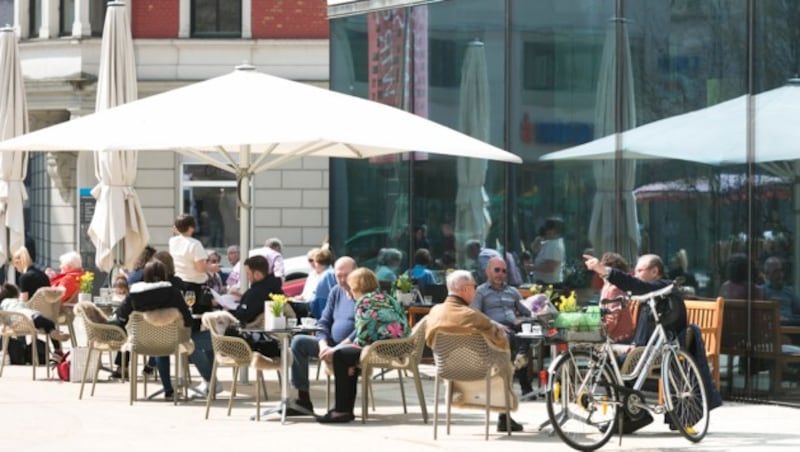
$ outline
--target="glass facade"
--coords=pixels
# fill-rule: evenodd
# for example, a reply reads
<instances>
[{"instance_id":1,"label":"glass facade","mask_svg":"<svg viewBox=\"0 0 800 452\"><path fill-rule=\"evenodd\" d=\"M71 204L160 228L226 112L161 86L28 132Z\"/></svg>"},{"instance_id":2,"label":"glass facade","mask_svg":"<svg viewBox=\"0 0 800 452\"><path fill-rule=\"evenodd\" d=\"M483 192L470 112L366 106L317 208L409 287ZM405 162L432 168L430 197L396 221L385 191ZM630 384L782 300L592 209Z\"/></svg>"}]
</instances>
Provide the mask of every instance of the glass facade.
<instances>
[{"instance_id":1,"label":"glass facade","mask_svg":"<svg viewBox=\"0 0 800 452\"><path fill-rule=\"evenodd\" d=\"M797 367L784 363L778 350L800 337L779 325L800 325L800 305L793 288L800 286L800 248L795 240L800 223L800 167L794 134L800 88L800 2L796 0L604 0L453 0L331 19L331 88L402 108L477 137L521 156L523 165L474 161L416 153L372 161L332 161L331 166L331 242L338 255L349 254L373 268L379 248L396 247L409 257L419 247L429 248L439 269L470 266L462 245L474 237L521 260L528 252L535 257L538 236L548 217L562 218L565 253L563 283L587 300L597 297L580 265L582 253L618 252L631 261L648 252L661 255L673 275L683 272L697 297L744 299L743 325L723 324L722 390L729 396L797 403ZM747 315L763 305L780 308L780 319ZM476 76L488 87L488 96L475 95L468 82ZM485 69L476 72L467 62L477 50L485 60ZM739 342L725 343L727 327L747 332ZM756 336L762 333L773 342L763 345L774 352L761 353Z\"/></svg>"}]
</instances>

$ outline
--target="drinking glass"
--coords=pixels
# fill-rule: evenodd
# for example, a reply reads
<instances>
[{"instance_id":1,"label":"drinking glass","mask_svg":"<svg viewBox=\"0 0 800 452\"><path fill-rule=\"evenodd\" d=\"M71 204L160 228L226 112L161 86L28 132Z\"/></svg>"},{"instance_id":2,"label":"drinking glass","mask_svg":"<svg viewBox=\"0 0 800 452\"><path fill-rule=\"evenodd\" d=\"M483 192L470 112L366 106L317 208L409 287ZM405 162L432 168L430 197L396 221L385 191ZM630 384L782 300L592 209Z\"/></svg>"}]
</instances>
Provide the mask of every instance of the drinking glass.
<instances>
[{"instance_id":1,"label":"drinking glass","mask_svg":"<svg viewBox=\"0 0 800 452\"><path fill-rule=\"evenodd\" d=\"M192 308L196 301L196 299L194 291L185 291L184 295L184 299L186 304L189 308L190 312L192 311Z\"/></svg>"}]
</instances>

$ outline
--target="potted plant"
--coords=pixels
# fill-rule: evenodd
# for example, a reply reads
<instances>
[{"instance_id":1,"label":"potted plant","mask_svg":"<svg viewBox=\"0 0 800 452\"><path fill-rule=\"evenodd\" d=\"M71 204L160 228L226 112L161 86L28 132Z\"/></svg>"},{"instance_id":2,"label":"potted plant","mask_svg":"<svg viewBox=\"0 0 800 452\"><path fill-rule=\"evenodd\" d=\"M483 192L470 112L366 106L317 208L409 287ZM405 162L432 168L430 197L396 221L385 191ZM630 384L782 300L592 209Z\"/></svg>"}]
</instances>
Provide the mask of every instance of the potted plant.
<instances>
[{"instance_id":1,"label":"potted plant","mask_svg":"<svg viewBox=\"0 0 800 452\"><path fill-rule=\"evenodd\" d=\"M414 284L412 279L405 273L399 275L395 283L395 297L402 306L409 306L413 304L414 300L414 295L412 291Z\"/></svg>"},{"instance_id":2,"label":"potted plant","mask_svg":"<svg viewBox=\"0 0 800 452\"><path fill-rule=\"evenodd\" d=\"M78 301L92 301L92 293L94 281L94 273L90 271L85 271L82 275L78 277L79 289Z\"/></svg>"},{"instance_id":3,"label":"potted plant","mask_svg":"<svg viewBox=\"0 0 800 452\"><path fill-rule=\"evenodd\" d=\"M265 330L278 330L286 328L286 319L284 315L284 309L287 299L285 295L281 294L271 294L269 296L271 301L267 301L265 308L266 315L265 316Z\"/></svg>"}]
</instances>

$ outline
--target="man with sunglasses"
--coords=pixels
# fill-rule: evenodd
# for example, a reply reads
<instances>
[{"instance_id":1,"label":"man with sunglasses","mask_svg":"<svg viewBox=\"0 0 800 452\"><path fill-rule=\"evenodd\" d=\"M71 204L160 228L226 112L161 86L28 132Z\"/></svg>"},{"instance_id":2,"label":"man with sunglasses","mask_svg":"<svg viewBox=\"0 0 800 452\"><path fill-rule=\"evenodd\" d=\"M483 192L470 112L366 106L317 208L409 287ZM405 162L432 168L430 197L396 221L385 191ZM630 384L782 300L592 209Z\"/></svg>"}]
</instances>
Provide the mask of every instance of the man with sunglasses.
<instances>
[{"instance_id":1,"label":"man with sunglasses","mask_svg":"<svg viewBox=\"0 0 800 452\"><path fill-rule=\"evenodd\" d=\"M512 358L519 357L513 361L519 364L514 376L518 379L523 397L533 391L525 353L529 345L528 341L518 339L515 334L520 328L523 318L532 316L530 310L521 303L522 298L518 290L507 283L507 265L501 257L491 257L488 262L486 268L486 283L479 284L471 307L481 312L498 324L501 330L507 334Z\"/></svg>"}]
</instances>

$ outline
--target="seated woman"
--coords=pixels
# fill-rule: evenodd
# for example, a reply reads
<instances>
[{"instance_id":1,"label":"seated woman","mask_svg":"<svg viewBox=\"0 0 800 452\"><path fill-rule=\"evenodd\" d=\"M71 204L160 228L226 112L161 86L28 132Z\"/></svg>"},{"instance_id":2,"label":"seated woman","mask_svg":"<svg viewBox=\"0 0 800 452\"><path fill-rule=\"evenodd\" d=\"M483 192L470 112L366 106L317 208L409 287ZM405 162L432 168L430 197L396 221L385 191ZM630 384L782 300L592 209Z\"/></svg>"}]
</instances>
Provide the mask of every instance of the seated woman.
<instances>
[{"instance_id":1,"label":"seated woman","mask_svg":"<svg viewBox=\"0 0 800 452\"><path fill-rule=\"evenodd\" d=\"M49 279L43 271L35 267L31 257L26 247L21 247L13 254L12 259L15 270L19 273L18 279L19 283L20 297L20 301L28 301L40 287L49 287L50 283Z\"/></svg>"},{"instance_id":2,"label":"seated woman","mask_svg":"<svg viewBox=\"0 0 800 452\"><path fill-rule=\"evenodd\" d=\"M175 308L180 312L183 318L184 327L192 327L192 316L185 303L180 291L167 280L167 273L165 265L157 260L152 260L145 265L142 282L134 283L130 288L130 292L116 312L114 317L109 321L124 327L127 323L132 311L145 312L168 308ZM172 383L170 379L170 356L164 356L156 358L156 363L163 386L166 399L172 399L174 393Z\"/></svg>"},{"instance_id":3,"label":"seated woman","mask_svg":"<svg viewBox=\"0 0 800 452\"><path fill-rule=\"evenodd\" d=\"M53 339L59 341L65 341L69 339L69 335L61 332L57 329L55 323L41 315L38 311L30 309L26 303L20 300L20 293L18 288L13 284L9 283L5 283L0 290L0 310L22 313L31 319L35 328L42 330Z\"/></svg>"},{"instance_id":4,"label":"seated woman","mask_svg":"<svg viewBox=\"0 0 800 452\"><path fill-rule=\"evenodd\" d=\"M61 286L66 289L61 301L65 303L73 298L80 288L79 278L83 274L82 265L82 260L79 254L73 250L64 254L59 257L60 269L60 273L55 273L50 267L44 271L50 277L50 286L55 287Z\"/></svg>"},{"instance_id":5,"label":"seated woman","mask_svg":"<svg viewBox=\"0 0 800 452\"><path fill-rule=\"evenodd\" d=\"M393 248L382 248L379 252L377 258L377 264L376 273L379 283L386 283L387 287L391 288L394 284L397 278L396 272L402 261L402 253L400 250Z\"/></svg>"},{"instance_id":6,"label":"seated woman","mask_svg":"<svg viewBox=\"0 0 800 452\"><path fill-rule=\"evenodd\" d=\"M370 269L360 268L350 273L346 279L352 296L356 301L355 323L356 327L356 337L353 345L343 346L333 353L333 363L335 378L335 404L333 409L323 416L316 419L321 423L345 423L354 420L353 410L355 401L358 377L357 366L360 360L361 348L379 340L405 337L409 331L406 316L398 302L391 297L379 291L377 277Z\"/></svg>"}]
</instances>

